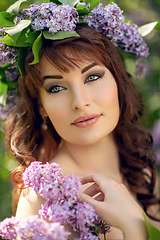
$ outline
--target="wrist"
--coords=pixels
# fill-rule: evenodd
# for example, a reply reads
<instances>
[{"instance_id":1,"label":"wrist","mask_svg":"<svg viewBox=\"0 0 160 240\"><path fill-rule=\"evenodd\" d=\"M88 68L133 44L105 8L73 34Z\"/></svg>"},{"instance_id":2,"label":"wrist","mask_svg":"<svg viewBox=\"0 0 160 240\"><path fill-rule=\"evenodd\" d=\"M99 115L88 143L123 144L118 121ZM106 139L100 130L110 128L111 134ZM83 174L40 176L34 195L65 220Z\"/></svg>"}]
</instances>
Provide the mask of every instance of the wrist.
<instances>
[{"instance_id":1,"label":"wrist","mask_svg":"<svg viewBox=\"0 0 160 240\"><path fill-rule=\"evenodd\" d=\"M140 219L134 219L131 221L129 220L125 227L123 231L124 236L124 240L148 240L148 236L146 227L145 223L143 219L139 218Z\"/></svg>"}]
</instances>

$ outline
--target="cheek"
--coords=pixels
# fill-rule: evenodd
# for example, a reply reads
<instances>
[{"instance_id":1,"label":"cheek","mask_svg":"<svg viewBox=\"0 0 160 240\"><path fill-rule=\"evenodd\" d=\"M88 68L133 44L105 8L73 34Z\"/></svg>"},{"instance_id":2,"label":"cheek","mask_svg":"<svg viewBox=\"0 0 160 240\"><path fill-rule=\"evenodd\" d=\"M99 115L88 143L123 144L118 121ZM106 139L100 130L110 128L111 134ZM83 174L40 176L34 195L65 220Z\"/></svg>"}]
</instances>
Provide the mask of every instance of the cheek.
<instances>
[{"instance_id":1,"label":"cheek","mask_svg":"<svg viewBox=\"0 0 160 240\"><path fill-rule=\"evenodd\" d=\"M61 113L60 109L62 108L58 105L57 105L55 101L53 101L52 96L47 94L43 91L41 91L40 96L41 102L44 109L49 118L50 118L51 122L52 122L55 117L56 119L58 115L59 116L59 113ZM58 114L56 114L57 112Z\"/></svg>"},{"instance_id":2,"label":"cheek","mask_svg":"<svg viewBox=\"0 0 160 240\"><path fill-rule=\"evenodd\" d=\"M119 105L118 92L117 85L115 81L116 80L114 80L110 82L106 82L106 84L102 87L98 89L98 94L96 94L94 95L96 99L97 102L108 109L112 110L114 109L119 110Z\"/></svg>"}]
</instances>

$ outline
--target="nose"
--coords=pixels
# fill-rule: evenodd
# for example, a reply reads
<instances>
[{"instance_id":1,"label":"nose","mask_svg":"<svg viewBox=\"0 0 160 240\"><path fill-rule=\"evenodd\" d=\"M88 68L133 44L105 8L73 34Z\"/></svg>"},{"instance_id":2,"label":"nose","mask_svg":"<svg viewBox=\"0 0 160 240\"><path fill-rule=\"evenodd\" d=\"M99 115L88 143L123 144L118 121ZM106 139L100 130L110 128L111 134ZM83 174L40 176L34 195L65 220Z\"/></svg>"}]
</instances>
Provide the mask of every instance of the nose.
<instances>
[{"instance_id":1,"label":"nose","mask_svg":"<svg viewBox=\"0 0 160 240\"><path fill-rule=\"evenodd\" d=\"M73 110L83 110L87 107L90 106L91 102L90 99L90 95L86 88L85 89L85 84L82 88L82 86L78 86L75 88L74 88L73 92L72 107Z\"/></svg>"}]
</instances>

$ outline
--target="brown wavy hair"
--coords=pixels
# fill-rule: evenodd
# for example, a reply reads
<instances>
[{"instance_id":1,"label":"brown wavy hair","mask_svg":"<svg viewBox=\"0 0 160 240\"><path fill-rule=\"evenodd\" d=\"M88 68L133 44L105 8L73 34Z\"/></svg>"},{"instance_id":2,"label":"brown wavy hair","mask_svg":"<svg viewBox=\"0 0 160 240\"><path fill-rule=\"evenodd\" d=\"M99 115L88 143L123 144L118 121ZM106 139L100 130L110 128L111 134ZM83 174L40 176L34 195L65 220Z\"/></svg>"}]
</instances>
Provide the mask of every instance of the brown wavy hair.
<instances>
[{"instance_id":1,"label":"brown wavy hair","mask_svg":"<svg viewBox=\"0 0 160 240\"><path fill-rule=\"evenodd\" d=\"M146 213L148 208L153 204L159 204L159 201L154 192L156 180L156 171L154 165L155 161L152 152L152 136L141 127L139 121L144 112L144 108L141 98L127 74L124 68L121 57L119 55L117 50L111 43L107 37L86 26L80 25L75 29L80 36L54 41L44 39L41 55L43 54L55 67L62 71L67 72L80 62L87 59L97 61L107 67L113 75L117 83L120 108L120 115L118 124L113 132L115 141L119 149L120 161L120 170L123 174L129 185L130 190L136 195ZM49 119L47 119L48 130L44 131L41 127L43 120L39 111L40 107L39 88L43 86L43 81L41 77L39 64L33 65L29 65L33 60L33 54L31 51L26 58L23 74L23 78L19 80L20 105L8 121L7 136L7 141L9 149L13 156L18 160L22 167L27 166L33 161L38 160L44 163L52 158L56 152L60 143L61 139L54 128ZM21 168L14 170L12 176L13 180L17 185L22 184L21 177ZM154 215L149 217L155 219ZM15 196L19 196L17 191ZM22 191L20 187L19 192Z\"/></svg>"}]
</instances>

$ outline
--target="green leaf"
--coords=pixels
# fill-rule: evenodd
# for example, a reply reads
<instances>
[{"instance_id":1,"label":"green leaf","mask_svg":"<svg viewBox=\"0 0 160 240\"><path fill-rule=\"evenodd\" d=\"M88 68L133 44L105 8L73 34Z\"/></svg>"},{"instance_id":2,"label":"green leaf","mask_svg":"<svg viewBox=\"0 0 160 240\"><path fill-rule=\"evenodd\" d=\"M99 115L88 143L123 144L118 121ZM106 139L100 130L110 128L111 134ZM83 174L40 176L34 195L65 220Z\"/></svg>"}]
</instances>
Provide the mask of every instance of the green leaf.
<instances>
[{"instance_id":1,"label":"green leaf","mask_svg":"<svg viewBox=\"0 0 160 240\"><path fill-rule=\"evenodd\" d=\"M150 240L156 240L160 239L160 231L153 226L148 220L146 215L143 211L143 214L147 230L149 237Z\"/></svg>"},{"instance_id":2,"label":"green leaf","mask_svg":"<svg viewBox=\"0 0 160 240\"><path fill-rule=\"evenodd\" d=\"M135 76L136 66L136 58L130 53L124 52L120 47L118 48L117 49L119 53L122 58L123 62L126 72L134 77Z\"/></svg>"},{"instance_id":3,"label":"green leaf","mask_svg":"<svg viewBox=\"0 0 160 240\"><path fill-rule=\"evenodd\" d=\"M91 10L99 5L100 1L101 0L89 0L86 2L90 3L90 10Z\"/></svg>"},{"instance_id":4,"label":"green leaf","mask_svg":"<svg viewBox=\"0 0 160 240\"><path fill-rule=\"evenodd\" d=\"M28 47L20 47L19 49L18 60L18 64L19 70L21 74L21 78L22 76L22 71L24 67L25 61L25 59L31 47L26 48Z\"/></svg>"},{"instance_id":5,"label":"green leaf","mask_svg":"<svg viewBox=\"0 0 160 240\"><path fill-rule=\"evenodd\" d=\"M5 32L7 32L11 37L14 41L16 43L17 40L21 33L23 29L27 28L31 23L31 20L21 20L18 24L13 27L6 27L4 28Z\"/></svg>"},{"instance_id":6,"label":"green leaf","mask_svg":"<svg viewBox=\"0 0 160 240\"><path fill-rule=\"evenodd\" d=\"M70 7L74 7L79 1L80 0L59 0L59 3L60 1L63 5L63 3L70 6Z\"/></svg>"},{"instance_id":7,"label":"green leaf","mask_svg":"<svg viewBox=\"0 0 160 240\"><path fill-rule=\"evenodd\" d=\"M49 0L47 1L52 2L58 5L62 4L61 3L60 1L56 0ZM45 1L46 0L44 0L44 1Z\"/></svg>"},{"instance_id":8,"label":"green leaf","mask_svg":"<svg viewBox=\"0 0 160 240\"><path fill-rule=\"evenodd\" d=\"M43 3L49 3L51 1L49 0L43 0Z\"/></svg>"},{"instance_id":9,"label":"green leaf","mask_svg":"<svg viewBox=\"0 0 160 240\"><path fill-rule=\"evenodd\" d=\"M160 23L159 21L155 27L155 29L160 30Z\"/></svg>"},{"instance_id":10,"label":"green leaf","mask_svg":"<svg viewBox=\"0 0 160 240\"><path fill-rule=\"evenodd\" d=\"M143 37L147 35L155 28L157 27L155 26L159 26L160 28L159 23L160 22L153 22L146 24L138 28L138 30L139 34Z\"/></svg>"},{"instance_id":11,"label":"green leaf","mask_svg":"<svg viewBox=\"0 0 160 240\"><path fill-rule=\"evenodd\" d=\"M88 13L88 9L84 6L83 5L79 5L76 9L79 14L82 15L86 15Z\"/></svg>"},{"instance_id":12,"label":"green leaf","mask_svg":"<svg viewBox=\"0 0 160 240\"><path fill-rule=\"evenodd\" d=\"M4 68L7 68L5 67L7 66L4 67L4 64L0 69L0 82L2 82L6 83L7 82L6 73L5 75L5 70L8 70Z\"/></svg>"},{"instance_id":13,"label":"green leaf","mask_svg":"<svg viewBox=\"0 0 160 240\"><path fill-rule=\"evenodd\" d=\"M11 17L9 16L11 15L7 12L0 12L0 27L3 27L1 26L6 27L13 25L14 25L14 22L7 18Z\"/></svg>"},{"instance_id":14,"label":"green leaf","mask_svg":"<svg viewBox=\"0 0 160 240\"><path fill-rule=\"evenodd\" d=\"M53 35L52 34L47 31L49 30L44 30L43 32L43 36L47 39L54 40L58 40L67 38L71 37L80 36L74 31L60 31L56 33Z\"/></svg>"},{"instance_id":15,"label":"green leaf","mask_svg":"<svg viewBox=\"0 0 160 240\"><path fill-rule=\"evenodd\" d=\"M29 64L31 65L35 64L39 62L39 57L41 49L43 45L42 32L40 34L34 42L32 47L32 51L34 55L34 61L31 63Z\"/></svg>"},{"instance_id":16,"label":"green leaf","mask_svg":"<svg viewBox=\"0 0 160 240\"><path fill-rule=\"evenodd\" d=\"M29 36L28 37L27 42L31 44L31 46L39 35L41 31L39 30L35 30L37 31L30 32Z\"/></svg>"},{"instance_id":17,"label":"green leaf","mask_svg":"<svg viewBox=\"0 0 160 240\"><path fill-rule=\"evenodd\" d=\"M11 13L15 13L17 16L19 13L19 9L22 2L26 2L28 0L19 0L17 1L9 7L6 11L7 13L8 11L11 15Z\"/></svg>"},{"instance_id":18,"label":"green leaf","mask_svg":"<svg viewBox=\"0 0 160 240\"><path fill-rule=\"evenodd\" d=\"M30 26L27 28L23 29L23 31L22 31L14 44L15 47L25 47L32 46L32 44L28 42L28 36L30 32Z\"/></svg>"},{"instance_id":19,"label":"green leaf","mask_svg":"<svg viewBox=\"0 0 160 240\"><path fill-rule=\"evenodd\" d=\"M134 58L125 58L124 61L124 65L127 73L128 73L134 77L135 76L136 66L136 59Z\"/></svg>"},{"instance_id":20,"label":"green leaf","mask_svg":"<svg viewBox=\"0 0 160 240\"><path fill-rule=\"evenodd\" d=\"M8 85L6 83L0 82L0 105L1 103L4 107L6 105L7 93L8 89Z\"/></svg>"},{"instance_id":21,"label":"green leaf","mask_svg":"<svg viewBox=\"0 0 160 240\"><path fill-rule=\"evenodd\" d=\"M7 35L3 37L0 41L1 42L2 42L8 45L13 46L14 46L14 42L12 38L7 34Z\"/></svg>"}]
</instances>

